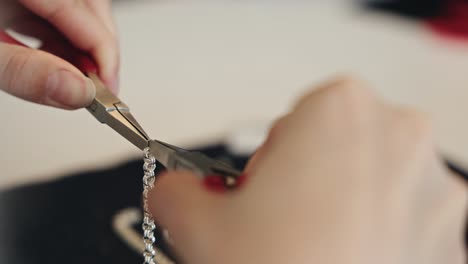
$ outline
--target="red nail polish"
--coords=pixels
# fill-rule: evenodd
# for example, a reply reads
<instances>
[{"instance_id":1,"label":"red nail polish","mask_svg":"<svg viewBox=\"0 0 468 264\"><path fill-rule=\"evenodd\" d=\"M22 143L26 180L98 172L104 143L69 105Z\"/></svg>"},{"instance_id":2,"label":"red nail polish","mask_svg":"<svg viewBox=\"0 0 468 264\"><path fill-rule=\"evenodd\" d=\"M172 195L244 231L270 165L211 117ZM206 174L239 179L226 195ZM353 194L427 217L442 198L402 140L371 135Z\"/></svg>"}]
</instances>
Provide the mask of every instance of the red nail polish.
<instances>
[{"instance_id":1,"label":"red nail polish","mask_svg":"<svg viewBox=\"0 0 468 264\"><path fill-rule=\"evenodd\" d=\"M204 177L203 181L203 185L209 189L211 191L217 192L221 193L226 191L227 189L224 183L224 178L223 180L222 176L216 175L212 175Z\"/></svg>"},{"instance_id":2,"label":"red nail polish","mask_svg":"<svg viewBox=\"0 0 468 264\"><path fill-rule=\"evenodd\" d=\"M236 180L235 188L239 188L244 185L247 179L247 174L243 174L239 176Z\"/></svg>"},{"instance_id":3,"label":"red nail polish","mask_svg":"<svg viewBox=\"0 0 468 264\"><path fill-rule=\"evenodd\" d=\"M240 187L245 184L246 178L246 174L242 174L237 178L236 179L234 184L229 186L227 185L226 181L223 177L218 175L214 175L206 176L203 181L203 185L209 189L211 191L222 193L232 189L236 189Z\"/></svg>"}]
</instances>

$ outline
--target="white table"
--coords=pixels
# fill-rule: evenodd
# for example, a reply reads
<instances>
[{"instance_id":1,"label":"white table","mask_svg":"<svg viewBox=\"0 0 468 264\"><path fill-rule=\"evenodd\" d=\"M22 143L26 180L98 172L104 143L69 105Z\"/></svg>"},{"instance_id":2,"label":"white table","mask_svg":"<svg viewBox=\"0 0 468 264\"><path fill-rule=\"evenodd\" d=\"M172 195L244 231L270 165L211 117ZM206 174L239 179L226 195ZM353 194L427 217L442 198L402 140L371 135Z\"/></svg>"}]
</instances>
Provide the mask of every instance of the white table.
<instances>
[{"instance_id":1,"label":"white table","mask_svg":"<svg viewBox=\"0 0 468 264\"><path fill-rule=\"evenodd\" d=\"M358 11L332 0L333 4L276 4L237 2L193 4L184 2L142 1L116 2L115 13L121 34L122 60L121 98L131 106L133 113L151 136L176 144L188 145L222 138L230 129L246 122L269 121L286 111L295 98L312 85L338 72L351 72L371 82L382 95L393 101L412 105L432 114L440 147L442 152L468 166L468 45L449 43L433 37L418 24L390 16ZM68 112L26 103L2 93L0 97L2 125L0 143L2 151L0 155L0 188L19 183L46 179L77 171L112 165L141 154L135 148L106 126L100 124L84 110Z\"/></svg>"}]
</instances>

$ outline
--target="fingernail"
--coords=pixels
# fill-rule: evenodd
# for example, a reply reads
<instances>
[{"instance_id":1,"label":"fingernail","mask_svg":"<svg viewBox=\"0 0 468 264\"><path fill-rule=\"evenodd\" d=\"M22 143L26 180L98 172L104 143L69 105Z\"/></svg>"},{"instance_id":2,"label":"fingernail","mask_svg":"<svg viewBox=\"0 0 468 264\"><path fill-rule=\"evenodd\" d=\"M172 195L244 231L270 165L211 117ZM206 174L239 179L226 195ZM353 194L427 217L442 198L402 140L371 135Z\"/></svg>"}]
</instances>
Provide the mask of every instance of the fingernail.
<instances>
[{"instance_id":1,"label":"fingernail","mask_svg":"<svg viewBox=\"0 0 468 264\"><path fill-rule=\"evenodd\" d=\"M112 92L116 95L118 95L120 88L120 80L119 75L117 75L110 81L109 86Z\"/></svg>"},{"instance_id":2,"label":"fingernail","mask_svg":"<svg viewBox=\"0 0 468 264\"><path fill-rule=\"evenodd\" d=\"M119 78L120 60L118 50L118 48L113 46L108 47L102 47L102 50L97 52L101 62L105 62L105 64L101 65L99 74L100 76L111 91L116 95L118 94L119 90Z\"/></svg>"},{"instance_id":3,"label":"fingernail","mask_svg":"<svg viewBox=\"0 0 468 264\"><path fill-rule=\"evenodd\" d=\"M209 190L215 192L222 193L232 189L236 189L239 188L245 184L247 178L247 174L243 174L236 178L235 178L233 183L231 184L227 181L221 176L217 175L207 176L203 179L203 185Z\"/></svg>"},{"instance_id":4,"label":"fingernail","mask_svg":"<svg viewBox=\"0 0 468 264\"><path fill-rule=\"evenodd\" d=\"M247 174L245 173L236 178L235 188L239 188L244 185L245 185L245 184L247 180Z\"/></svg>"},{"instance_id":5,"label":"fingernail","mask_svg":"<svg viewBox=\"0 0 468 264\"><path fill-rule=\"evenodd\" d=\"M216 175L212 175L208 176L205 176L203 179L203 185L209 190L215 192L221 193L226 191L227 189L224 183L222 176Z\"/></svg>"},{"instance_id":6,"label":"fingernail","mask_svg":"<svg viewBox=\"0 0 468 264\"><path fill-rule=\"evenodd\" d=\"M46 94L45 103L55 106L73 109L87 106L91 103L95 96L95 87L92 81L89 79L76 73L65 70L60 70L49 74L46 86Z\"/></svg>"}]
</instances>

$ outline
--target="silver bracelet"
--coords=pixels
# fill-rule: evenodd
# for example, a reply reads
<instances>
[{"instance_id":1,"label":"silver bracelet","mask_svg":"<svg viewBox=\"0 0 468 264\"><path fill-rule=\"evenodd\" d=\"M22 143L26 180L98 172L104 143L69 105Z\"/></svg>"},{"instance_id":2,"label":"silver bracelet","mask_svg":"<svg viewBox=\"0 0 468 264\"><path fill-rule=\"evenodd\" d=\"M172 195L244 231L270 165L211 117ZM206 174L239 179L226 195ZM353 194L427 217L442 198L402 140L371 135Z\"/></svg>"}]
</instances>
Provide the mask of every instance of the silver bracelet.
<instances>
[{"instance_id":1,"label":"silver bracelet","mask_svg":"<svg viewBox=\"0 0 468 264\"><path fill-rule=\"evenodd\" d=\"M144 148L144 163L143 168L144 172L143 183L143 222L142 226L143 232L143 240L145 248L143 254L144 260L144 264L156 264L155 260L156 252L153 245L155 241L154 231L156 227L152 216L149 210L148 203L148 195L150 191L154 186L155 178L156 161L154 157L150 153L149 148Z\"/></svg>"}]
</instances>

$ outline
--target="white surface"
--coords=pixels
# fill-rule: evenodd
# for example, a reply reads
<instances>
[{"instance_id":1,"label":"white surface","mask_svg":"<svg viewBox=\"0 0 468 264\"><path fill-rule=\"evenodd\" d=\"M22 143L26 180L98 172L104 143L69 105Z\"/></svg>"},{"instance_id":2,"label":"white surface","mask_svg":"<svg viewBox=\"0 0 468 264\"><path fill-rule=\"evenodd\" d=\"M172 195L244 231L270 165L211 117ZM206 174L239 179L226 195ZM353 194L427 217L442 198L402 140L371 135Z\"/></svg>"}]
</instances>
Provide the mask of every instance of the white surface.
<instances>
[{"instance_id":1,"label":"white surface","mask_svg":"<svg viewBox=\"0 0 468 264\"><path fill-rule=\"evenodd\" d=\"M121 98L131 106L133 113L151 136L176 144L191 144L220 138L233 127L246 121L270 121L285 111L306 88L338 72L352 72L371 82L382 95L393 101L412 105L433 114L441 150L468 165L468 48L460 44L444 43L434 38L417 24L389 16L360 12L344 6L319 4L276 4L240 2L196 4L152 1L117 2L115 13L121 34L122 62ZM58 176L65 173L114 164L141 153L107 127L101 125L86 111L67 112L25 103L1 93L0 98L2 127L0 141L2 152L0 156L1 177L0 186Z\"/></svg>"}]
</instances>

